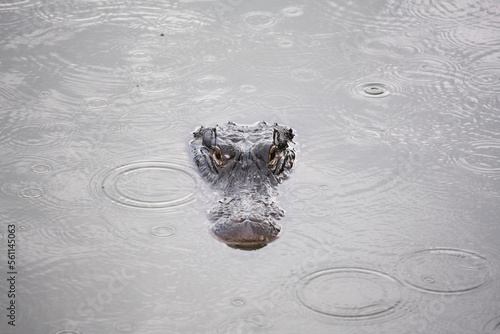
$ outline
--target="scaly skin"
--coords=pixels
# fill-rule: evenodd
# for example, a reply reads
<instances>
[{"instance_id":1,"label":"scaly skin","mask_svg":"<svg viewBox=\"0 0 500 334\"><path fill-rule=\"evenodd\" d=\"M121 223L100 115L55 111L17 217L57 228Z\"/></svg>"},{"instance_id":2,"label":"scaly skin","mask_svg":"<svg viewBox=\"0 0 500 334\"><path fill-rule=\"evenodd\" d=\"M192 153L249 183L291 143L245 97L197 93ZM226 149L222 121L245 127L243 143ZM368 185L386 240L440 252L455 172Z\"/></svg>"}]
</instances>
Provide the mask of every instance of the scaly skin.
<instances>
[{"instance_id":1,"label":"scaly skin","mask_svg":"<svg viewBox=\"0 0 500 334\"><path fill-rule=\"evenodd\" d=\"M223 197L211 211L209 217L212 222L211 230L217 238L233 247L242 248L259 248L276 239L281 229L280 225L275 221L283 217L283 212L272 199L277 193L277 185L285 179L293 165L295 158L294 144L292 140L294 136L292 129L277 124L271 125L263 122L250 126L241 126L229 121L225 127L218 126L211 128L201 127L194 132L194 138L191 143L194 159L203 178L223 193Z\"/></svg>"}]
</instances>

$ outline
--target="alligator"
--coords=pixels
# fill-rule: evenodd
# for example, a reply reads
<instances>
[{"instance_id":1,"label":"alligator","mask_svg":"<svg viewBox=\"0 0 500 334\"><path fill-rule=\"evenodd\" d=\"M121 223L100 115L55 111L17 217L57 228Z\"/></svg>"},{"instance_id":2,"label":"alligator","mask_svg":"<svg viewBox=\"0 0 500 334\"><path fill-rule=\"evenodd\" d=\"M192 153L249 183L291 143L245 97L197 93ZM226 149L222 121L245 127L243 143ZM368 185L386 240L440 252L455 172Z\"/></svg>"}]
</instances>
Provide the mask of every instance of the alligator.
<instances>
[{"instance_id":1,"label":"alligator","mask_svg":"<svg viewBox=\"0 0 500 334\"><path fill-rule=\"evenodd\" d=\"M229 121L225 126L205 127L201 126L193 133L194 137L190 144L194 160L202 177L223 195L208 213L208 217L211 222L210 230L217 238L233 248L248 249L261 248L277 238L282 228L276 221L284 215L284 211L272 200L277 194L277 187L288 175L296 158L293 129L276 123L272 126L263 121L253 125L239 125Z\"/></svg>"}]
</instances>

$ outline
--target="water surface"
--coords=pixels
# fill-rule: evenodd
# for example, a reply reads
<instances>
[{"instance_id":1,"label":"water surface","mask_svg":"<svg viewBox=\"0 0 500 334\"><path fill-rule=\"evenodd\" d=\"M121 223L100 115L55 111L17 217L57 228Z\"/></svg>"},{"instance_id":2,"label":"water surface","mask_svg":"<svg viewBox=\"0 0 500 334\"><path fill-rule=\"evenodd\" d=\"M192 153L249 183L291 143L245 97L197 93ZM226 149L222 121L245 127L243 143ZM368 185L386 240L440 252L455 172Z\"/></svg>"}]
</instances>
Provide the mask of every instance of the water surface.
<instances>
[{"instance_id":1,"label":"water surface","mask_svg":"<svg viewBox=\"0 0 500 334\"><path fill-rule=\"evenodd\" d=\"M9 326L4 313L0 322L1 333L85 334L90 333L499 333L500 323L500 224L500 94L500 7L496 1L372 1L365 3L338 1L140 1L14 0L0 3L0 245L2 249L0 301L3 310L9 305L7 278L8 225L16 225L16 327ZM211 237L206 212L216 197L194 169L188 146L192 131L200 125L212 126L230 121L249 125L262 120L291 126L297 134L298 158L290 178L280 185L278 203L286 210L280 239L254 252L233 249Z\"/></svg>"}]
</instances>

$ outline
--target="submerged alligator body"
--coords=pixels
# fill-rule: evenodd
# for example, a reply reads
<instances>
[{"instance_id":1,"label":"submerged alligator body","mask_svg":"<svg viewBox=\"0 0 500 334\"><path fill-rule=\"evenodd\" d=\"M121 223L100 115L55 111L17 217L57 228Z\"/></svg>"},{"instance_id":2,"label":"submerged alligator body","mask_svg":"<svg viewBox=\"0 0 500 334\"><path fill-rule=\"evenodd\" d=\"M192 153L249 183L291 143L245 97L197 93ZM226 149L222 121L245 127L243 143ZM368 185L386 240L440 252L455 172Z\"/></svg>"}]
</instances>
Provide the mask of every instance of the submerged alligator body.
<instances>
[{"instance_id":1,"label":"submerged alligator body","mask_svg":"<svg viewBox=\"0 0 500 334\"><path fill-rule=\"evenodd\" d=\"M216 237L230 246L238 248L258 248L264 246L278 236L281 226L275 221L283 217L283 212L272 199L277 193L277 185L286 177L293 165L295 158L295 153L293 140L294 134L292 129L278 124L270 125L264 122L248 126L228 122L224 127L217 126L212 128L201 127L194 132L194 139L190 142L195 162L203 178L223 193L223 197L209 213L209 218L212 223L210 228Z\"/></svg>"}]
</instances>

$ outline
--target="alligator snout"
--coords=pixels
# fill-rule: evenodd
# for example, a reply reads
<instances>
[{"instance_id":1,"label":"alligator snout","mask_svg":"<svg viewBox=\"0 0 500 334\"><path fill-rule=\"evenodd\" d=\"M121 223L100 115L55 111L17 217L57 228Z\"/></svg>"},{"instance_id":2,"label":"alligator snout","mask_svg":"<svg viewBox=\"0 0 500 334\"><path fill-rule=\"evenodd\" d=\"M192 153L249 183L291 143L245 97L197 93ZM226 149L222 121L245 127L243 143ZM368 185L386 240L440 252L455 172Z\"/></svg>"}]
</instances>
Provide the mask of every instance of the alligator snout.
<instances>
[{"instance_id":1,"label":"alligator snout","mask_svg":"<svg viewBox=\"0 0 500 334\"><path fill-rule=\"evenodd\" d=\"M230 246L241 248L258 248L263 246L277 238L281 230L281 226L272 219L253 216L251 217L235 216L237 217L232 217L223 222L216 222L211 226L211 230L216 237Z\"/></svg>"}]
</instances>

